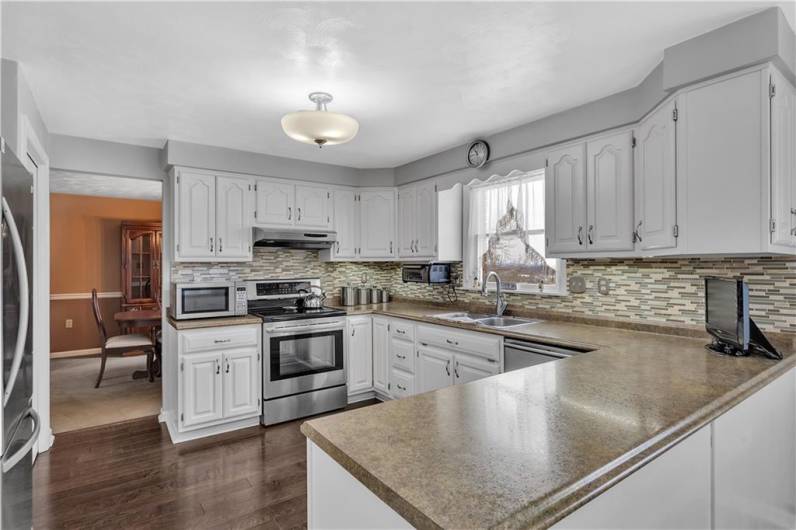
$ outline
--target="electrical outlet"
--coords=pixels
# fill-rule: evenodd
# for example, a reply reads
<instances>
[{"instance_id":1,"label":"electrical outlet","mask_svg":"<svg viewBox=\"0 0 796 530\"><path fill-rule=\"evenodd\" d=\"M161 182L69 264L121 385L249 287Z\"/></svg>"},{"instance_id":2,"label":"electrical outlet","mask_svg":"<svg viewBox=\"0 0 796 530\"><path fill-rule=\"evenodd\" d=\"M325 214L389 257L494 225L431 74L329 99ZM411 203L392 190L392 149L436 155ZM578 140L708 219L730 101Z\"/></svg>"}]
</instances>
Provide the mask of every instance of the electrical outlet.
<instances>
[{"instance_id":1,"label":"electrical outlet","mask_svg":"<svg viewBox=\"0 0 796 530\"><path fill-rule=\"evenodd\" d=\"M73 328L73 320L71 319L66 319L65 322L65 326L68 330L69 329Z\"/></svg>"}]
</instances>

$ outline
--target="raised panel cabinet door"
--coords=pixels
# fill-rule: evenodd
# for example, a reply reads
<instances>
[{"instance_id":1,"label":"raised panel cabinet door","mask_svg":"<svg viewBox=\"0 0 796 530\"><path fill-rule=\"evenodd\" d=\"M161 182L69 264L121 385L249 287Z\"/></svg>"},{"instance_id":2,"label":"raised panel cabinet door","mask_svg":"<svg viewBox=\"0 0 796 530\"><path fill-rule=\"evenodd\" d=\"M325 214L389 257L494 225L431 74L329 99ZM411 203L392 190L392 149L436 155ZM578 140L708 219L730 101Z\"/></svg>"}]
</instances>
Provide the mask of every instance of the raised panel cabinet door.
<instances>
[{"instance_id":1,"label":"raised panel cabinet door","mask_svg":"<svg viewBox=\"0 0 796 530\"><path fill-rule=\"evenodd\" d=\"M436 242L437 204L437 197L435 184L431 183L421 183L416 188L415 242L414 246L416 255L422 257L434 257L436 254L437 240Z\"/></svg>"},{"instance_id":2,"label":"raised panel cabinet door","mask_svg":"<svg viewBox=\"0 0 796 530\"><path fill-rule=\"evenodd\" d=\"M635 169L634 173L636 206L634 227L637 245L640 250L650 250L674 248L678 245L674 230L677 222L676 185L676 123L673 118L676 106L674 101L670 101L651 114L641 122L635 132L636 144L634 155Z\"/></svg>"},{"instance_id":3,"label":"raised panel cabinet door","mask_svg":"<svg viewBox=\"0 0 796 530\"><path fill-rule=\"evenodd\" d=\"M347 322L348 344L348 394L370 390L373 386L372 341L371 316L349 318Z\"/></svg>"},{"instance_id":4,"label":"raised panel cabinet door","mask_svg":"<svg viewBox=\"0 0 796 530\"><path fill-rule=\"evenodd\" d=\"M256 183L255 204L255 224L267 226L289 226L294 224L296 216L294 204L295 194L295 185L259 179Z\"/></svg>"},{"instance_id":5,"label":"raised panel cabinet door","mask_svg":"<svg viewBox=\"0 0 796 530\"><path fill-rule=\"evenodd\" d=\"M389 356L389 319L382 317L374 316L372 327L373 339L372 343L373 371L373 386L375 390L382 392L386 394L388 392Z\"/></svg>"},{"instance_id":6,"label":"raised panel cabinet door","mask_svg":"<svg viewBox=\"0 0 796 530\"><path fill-rule=\"evenodd\" d=\"M399 246L398 251L400 257L414 257L416 254L415 248L416 228L416 189L412 186L398 190L398 236Z\"/></svg>"},{"instance_id":7,"label":"raised panel cabinet door","mask_svg":"<svg viewBox=\"0 0 796 530\"><path fill-rule=\"evenodd\" d=\"M333 256L339 258L355 258L357 252L359 237L359 218L357 214L357 204L355 192L344 190L335 190L333 194L334 224L337 238L333 248Z\"/></svg>"},{"instance_id":8,"label":"raised panel cabinet door","mask_svg":"<svg viewBox=\"0 0 796 530\"><path fill-rule=\"evenodd\" d=\"M216 182L216 255L223 258L246 258L252 256L252 236L251 215L249 206L252 183L252 179L233 177L224 177L218 176Z\"/></svg>"},{"instance_id":9,"label":"raised panel cabinet door","mask_svg":"<svg viewBox=\"0 0 796 530\"><path fill-rule=\"evenodd\" d=\"M772 93L771 98L771 216L774 221L774 226L771 232L771 244L796 247L796 147L796 89L776 70L772 68L771 75Z\"/></svg>"},{"instance_id":10,"label":"raised panel cabinet door","mask_svg":"<svg viewBox=\"0 0 796 530\"><path fill-rule=\"evenodd\" d=\"M312 227L324 229L328 229L331 225L331 191L324 188L311 186L296 186L296 225L306 227Z\"/></svg>"},{"instance_id":11,"label":"raised panel cabinet door","mask_svg":"<svg viewBox=\"0 0 796 530\"><path fill-rule=\"evenodd\" d=\"M369 257L378 258L395 256L395 239L396 235L395 220L396 196L393 189L375 191L364 191L359 194L360 212L360 225L361 231L360 236L359 257Z\"/></svg>"},{"instance_id":12,"label":"raised panel cabinet door","mask_svg":"<svg viewBox=\"0 0 796 530\"><path fill-rule=\"evenodd\" d=\"M586 238L589 250L600 251L610 251L633 250L634 246L633 230L634 212L633 180L632 135L630 130L589 141L587 145L587 219Z\"/></svg>"},{"instance_id":13,"label":"raised panel cabinet door","mask_svg":"<svg viewBox=\"0 0 796 530\"><path fill-rule=\"evenodd\" d=\"M182 383L182 399L181 426L186 427L215 421L223 418L222 399L222 355L218 353L205 353L203 354L191 354L182 356L180 361L181 365L180 379Z\"/></svg>"},{"instance_id":14,"label":"raised panel cabinet door","mask_svg":"<svg viewBox=\"0 0 796 530\"><path fill-rule=\"evenodd\" d=\"M224 354L223 359L224 366L223 391L223 414L225 418L244 416L254 416L259 414L261 397L260 388L261 371L260 369L259 352L258 348L248 348Z\"/></svg>"},{"instance_id":15,"label":"raised panel cabinet door","mask_svg":"<svg viewBox=\"0 0 796 530\"><path fill-rule=\"evenodd\" d=\"M587 251L586 227L585 144L582 143L549 152L547 157L546 180L545 186L546 194L546 232L548 240L548 253L577 252Z\"/></svg>"},{"instance_id":16,"label":"raised panel cabinet door","mask_svg":"<svg viewBox=\"0 0 796 530\"><path fill-rule=\"evenodd\" d=\"M454 380L455 384L463 384L499 373L499 366L497 362L493 363L485 360L474 358L466 355L456 354L454 361Z\"/></svg>"},{"instance_id":17,"label":"raised panel cabinet door","mask_svg":"<svg viewBox=\"0 0 796 530\"><path fill-rule=\"evenodd\" d=\"M176 208L177 236L176 258L180 259L191 258L210 258L215 257L215 223L216 219L215 176L203 174L178 171L177 176Z\"/></svg>"},{"instance_id":18,"label":"raised panel cabinet door","mask_svg":"<svg viewBox=\"0 0 796 530\"><path fill-rule=\"evenodd\" d=\"M417 393L428 392L449 386L453 384L454 356L452 352L422 345L418 347L417 388Z\"/></svg>"}]
</instances>

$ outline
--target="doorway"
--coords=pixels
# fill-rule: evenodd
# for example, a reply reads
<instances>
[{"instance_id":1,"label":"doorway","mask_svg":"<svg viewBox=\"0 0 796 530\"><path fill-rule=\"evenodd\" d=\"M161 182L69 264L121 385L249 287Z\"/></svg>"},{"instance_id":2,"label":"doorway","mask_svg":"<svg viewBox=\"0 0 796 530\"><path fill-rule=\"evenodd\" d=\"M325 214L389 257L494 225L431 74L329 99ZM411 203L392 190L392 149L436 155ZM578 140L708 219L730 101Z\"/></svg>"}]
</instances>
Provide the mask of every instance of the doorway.
<instances>
[{"instance_id":1,"label":"doorway","mask_svg":"<svg viewBox=\"0 0 796 530\"><path fill-rule=\"evenodd\" d=\"M103 425L159 414L161 409L161 387L157 359L152 350L158 346L161 306L162 222L162 182L120 177L50 170L50 416L54 434Z\"/></svg>"}]
</instances>

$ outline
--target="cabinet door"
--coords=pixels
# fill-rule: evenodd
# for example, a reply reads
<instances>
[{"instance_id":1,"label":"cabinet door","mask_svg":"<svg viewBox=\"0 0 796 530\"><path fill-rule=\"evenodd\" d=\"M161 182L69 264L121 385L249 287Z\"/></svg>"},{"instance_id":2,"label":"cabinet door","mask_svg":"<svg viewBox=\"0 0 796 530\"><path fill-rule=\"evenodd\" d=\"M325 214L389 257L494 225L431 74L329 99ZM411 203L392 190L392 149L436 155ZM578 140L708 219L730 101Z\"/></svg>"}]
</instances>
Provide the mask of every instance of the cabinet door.
<instances>
[{"instance_id":1,"label":"cabinet door","mask_svg":"<svg viewBox=\"0 0 796 530\"><path fill-rule=\"evenodd\" d=\"M330 208L331 198L331 192L323 188L310 186L296 186L295 205L296 203L296 225L306 227L311 227L327 229L331 226L331 212Z\"/></svg>"},{"instance_id":2,"label":"cabinet door","mask_svg":"<svg viewBox=\"0 0 796 530\"><path fill-rule=\"evenodd\" d=\"M416 211L416 188L411 186L398 191L398 229L399 251L400 257L415 257Z\"/></svg>"},{"instance_id":3,"label":"cabinet door","mask_svg":"<svg viewBox=\"0 0 796 530\"><path fill-rule=\"evenodd\" d=\"M586 229L586 237L589 250L606 251L634 250L633 232L634 210L632 152L632 133L628 131L592 140L587 143L587 209L588 225Z\"/></svg>"},{"instance_id":4,"label":"cabinet door","mask_svg":"<svg viewBox=\"0 0 796 530\"><path fill-rule=\"evenodd\" d=\"M215 176L203 174L181 171L177 172L177 185L175 210L176 216L177 242L176 255L177 259L196 258L210 258L215 257L215 223L216 217Z\"/></svg>"},{"instance_id":5,"label":"cabinet door","mask_svg":"<svg viewBox=\"0 0 796 530\"><path fill-rule=\"evenodd\" d=\"M664 105L641 122L635 133L637 144L634 152L636 212L635 226L638 248L644 250L675 248L677 244L674 229L677 222L676 209L676 150L675 133L676 123L673 118L676 103L672 101Z\"/></svg>"},{"instance_id":6,"label":"cabinet door","mask_svg":"<svg viewBox=\"0 0 796 530\"><path fill-rule=\"evenodd\" d=\"M453 383L453 353L449 351L421 345L418 349L417 388L417 392L421 393L435 390L449 386Z\"/></svg>"},{"instance_id":7,"label":"cabinet door","mask_svg":"<svg viewBox=\"0 0 796 530\"><path fill-rule=\"evenodd\" d=\"M796 147L796 89L777 71L772 69L771 82L775 92L771 100L771 217L774 221L774 229L771 233L771 244L796 247L796 236L793 231L796 227Z\"/></svg>"},{"instance_id":8,"label":"cabinet door","mask_svg":"<svg viewBox=\"0 0 796 530\"><path fill-rule=\"evenodd\" d=\"M224 354L223 409L225 418L241 416L255 416L259 414L261 396L260 387L261 374L259 356L259 351L256 347Z\"/></svg>"},{"instance_id":9,"label":"cabinet door","mask_svg":"<svg viewBox=\"0 0 796 530\"><path fill-rule=\"evenodd\" d=\"M499 366L497 362L491 362L481 359L470 357L471 356L456 354L454 361L454 376L455 384L463 384L499 373Z\"/></svg>"},{"instance_id":10,"label":"cabinet door","mask_svg":"<svg viewBox=\"0 0 796 530\"><path fill-rule=\"evenodd\" d=\"M294 198L295 189L293 185L265 180L257 180L256 187L255 224L269 226L286 226L293 225L295 217Z\"/></svg>"},{"instance_id":11,"label":"cabinet door","mask_svg":"<svg viewBox=\"0 0 796 530\"><path fill-rule=\"evenodd\" d=\"M388 318L373 316L373 334L372 348L373 366L373 386L375 390L382 392L386 394L388 390L388 385L389 363L388 359L389 349L389 323Z\"/></svg>"},{"instance_id":12,"label":"cabinet door","mask_svg":"<svg viewBox=\"0 0 796 530\"><path fill-rule=\"evenodd\" d=\"M338 190L333 192L334 216L334 224L337 237L334 248L334 256L340 258L355 258L359 239L359 219L357 215L357 209L356 194L352 191L346 191Z\"/></svg>"},{"instance_id":13,"label":"cabinet door","mask_svg":"<svg viewBox=\"0 0 796 530\"><path fill-rule=\"evenodd\" d=\"M360 236L359 257L395 257L395 207L396 199L394 190L364 191L360 193L360 224L361 232Z\"/></svg>"},{"instance_id":14,"label":"cabinet door","mask_svg":"<svg viewBox=\"0 0 796 530\"><path fill-rule=\"evenodd\" d=\"M206 353L204 354L192 354L183 356L181 360L182 403L181 420L181 426L186 427L218 420L223 417L222 402L222 392L221 353Z\"/></svg>"},{"instance_id":15,"label":"cabinet door","mask_svg":"<svg viewBox=\"0 0 796 530\"><path fill-rule=\"evenodd\" d=\"M252 232L250 207L252 180L244 178L219 176L216 180L216 255L220 258L251 258L252 254L251 245Z\"/></svg>"},{"instance_id":16,"label":"cabinet door","mask_svg":"<svg viewBox=\"0 0 796 530\"><path fill-rule=\"evenodd\" d=\"M372 344L371 317L352 317L347 320L348 350L348 394L370 390L373 386Z\"/></svg>"},{"instance_id":17,"label":"cabinet door","mask_svg":"<svg viewBox=\"0 0 796 530\"><path fill-rule=\"evenodd\" d=\"M584 161L585 157L585 143L548 152L545 187L546 195L546 230L548 241L548 253L578 252L587 250L585 228L586 220L586 189Z\"/></svg>"},{"instance_id":18,"label":"cabinet door","mask_svg":"<svg viewBox=\"0 0 796 530\"><path fill-rule=\"evenodd\" d=\"M437 243L436 238L437 206L435 183L424 183L416 186L415 229L415 255L423 257L434 257L436 254L436 247Z\"/></svg>"}]
</instances>

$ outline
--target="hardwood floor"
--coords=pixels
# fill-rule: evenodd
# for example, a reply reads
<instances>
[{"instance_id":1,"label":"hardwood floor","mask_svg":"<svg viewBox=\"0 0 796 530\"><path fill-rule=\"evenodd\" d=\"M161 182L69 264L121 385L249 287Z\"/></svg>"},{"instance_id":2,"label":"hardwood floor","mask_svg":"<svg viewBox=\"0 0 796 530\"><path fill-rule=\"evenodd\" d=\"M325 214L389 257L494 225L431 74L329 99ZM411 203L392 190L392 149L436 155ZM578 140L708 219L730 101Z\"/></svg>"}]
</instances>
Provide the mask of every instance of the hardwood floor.
<instances>
[{"instance_id":1,"label":"hardwood floor","mask_svg":"<svg viewBox=\"0 0 796 530\"><path fill-rule=\"evenodd\" d=\"M39 456L34 467L34 528L259 528L279 530L306 527L306 440L299 430L300 420L266 428L255 427L203 440L173 445L164 426L158 423L155 416L106 426L59 434L52 449ZM350 407L366 406L377 402L373 400Z\"/></svg>"}]
</instances>

